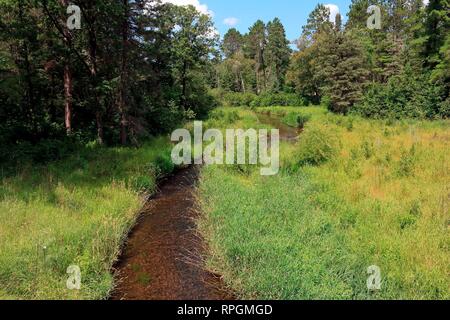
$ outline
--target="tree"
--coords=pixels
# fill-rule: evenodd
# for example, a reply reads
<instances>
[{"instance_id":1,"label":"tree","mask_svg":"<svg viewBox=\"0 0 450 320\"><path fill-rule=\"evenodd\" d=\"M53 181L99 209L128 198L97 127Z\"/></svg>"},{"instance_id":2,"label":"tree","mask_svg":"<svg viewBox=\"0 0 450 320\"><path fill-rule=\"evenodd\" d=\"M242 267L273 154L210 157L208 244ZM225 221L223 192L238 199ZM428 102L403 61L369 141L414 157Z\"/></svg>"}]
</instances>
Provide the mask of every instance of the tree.
<instances>
[{"instance_id":1,"label":"tree","mask_svg":"<svg viewBox=\"0 0 450 320\"><path fill-rule=\"evenodd\" d=\"M244 43L244 38L240 32L234 28L232 28L228 30L228 31L224 36L221 47L222 51L227 59L231 57L237 53L242 50Z\"/></svg>"},{"instance_id":2,"label":"tree","mask_svg":"<svg viewBox=\"0 0 450 320\"><path fill-rule=\"evenodd\" d=\"M84 141L97 138L98 142L107 144L128 143L139 144L138 140L151 134L166 132L185 118L187 109L193 109L199 116L214 104L207 92L206 76L211 68L210 53L214 51L215 39L210 18L199 13L192 7L178 7L155 0L114 1L100 0L70 2L80 8L82 17L82 29L69 31L66 25L68 0L1 0L0 5L0 131L2 135L2 146L9 148L26 143L38 144L47 139L64 139L69 133L70 139Z\"/></svg>"},{"instance_id":3,"label":"tree","mask_svg":"<svg viewBox=\"0 0 450 320\"><path fill-rule=\"evenodd\" d=\"M318 44L314 44L297 52L293 55L287 77L288 81L292 84L298 94L306 98L306 99L314 104L319 104L322 96L321 89L323 86L323 80L319 75L317 68L318 68L317 56L318 48Z\"/></svg>"},{"instance_id":4,"label":"tree","mask_svg":"<svg viewBox=\"0 0 450 320\"><path fill-rule=\"evenodd\" d=\"M307 24L303 28L302 34L300 38L297 42L297 46L298 46L300 50L311 45L314 41L315 36L322 33L326 33L333 29L333 25L330 21L330 10L322 4L318 4L312 12L308 15Z\"/></svg>"},{"instance_id":5,"label":"tree","mask_svg":"<svg viewBox=\"0 0 450 320\"><path fill-rule=\"evenodd\" d=\"M450 30L450 4L449 0L430 0L430 1L426 9L426 16L424 24L424 45L422 54L426 61L426 65L429 69L433 69L438 65L442 58L440 55L441 47L444 46L446 39Z\"/></svg>"},{"instance_id":6,"label":"tree","mask_svg":"<svg viewBox=\"0 0 450 320\"><path fill-rule=\"evenodd\" d=\"M302 34L300 38L297 42L298 52L294 54L292 58L288 75L289 80L294 86L299 94L305 97L314 104L319 104L322 97L322 90L324 86L324 77L321 71L321 61L319 56L320 52L320 46L327 41L328 34L333 30L333 24L329 21L330 11L323 5L319 4L315 8L309 15L307 23L303 28Z\"/></svg>"},{"instance_id":7,"label":"tree","mask_svg":"<svg viewBox=\"0 0 450 320\"><path fill-rule=\"evenodd\" d=\"M127 134L128 120L126 107L127 103L128 87L128 73L129 75L128 64L129 36L130 30L130 15L129 0L122 0L122 9L123 13L121 30L122 40L121 56L120 79L119 100L118 105L120 116L120 140L122 145L125 145L127 142Z\"/></svg>"},{"instance_id":8,"label":"tree","mask_svg":"<svg viewBox=\"0 0 450 320\"><path fill-rule=\"evenodd\" d=\"M173 13L174 25L179 26L173 33L173 53L175 60L175 70L177 81L181 87L180 100L180 104L183 110L194 109L198 107L192 98L195 96L193 76L209 58L217 41L217 37L214 33L213 24L209 16L200 13L192 6L186 6L184 7L173 7Z\"/></svg>"},{"instance_id":9,"label":"tree","mask_svg":"<svg viewBox=\"0 0 450 320\"><path fill-rule=\"evenodd\" d=\"M362 47L357 40L349 34L339 31L332 33L328 39L320 46L320 59L323 67L321 71L324 81L323 92L330 100L329 109L334 112L346 114L354 105L362 99L364 90L368 76L367 64L365 60Z\"/></svg>"},{"instance_id":10,"label":"tree","mask_svg":"<svg viewBox=\"0 0 450 320\"><path fill-rule=\"evenodd\" d=\"M254 60L255 64L255 71L257 83L256 88L256 92L259 94L265 91L267 87L266 70L265 53L267 40L266 35L266 28L264 22L259 20L249 29L249 33L247 37L247 54L250 58Z\"/></svg>"},{"instance_id":11,"label":"tree","mask_svg":"<svg viewBox=\"0 0 450 320\"><path fill-rule=\"evenodd\" d=\"M267 28L267 43L265 53L266 57L265 58L268 68L268 78L270 82L268 86L273 91L278 91L282 90L285 80L285 75L290 62L291 50L289 46L289 41L287 40L284 27L279 19L275 18L273 21L268 23Z\"/></svg>"}]
</instances>

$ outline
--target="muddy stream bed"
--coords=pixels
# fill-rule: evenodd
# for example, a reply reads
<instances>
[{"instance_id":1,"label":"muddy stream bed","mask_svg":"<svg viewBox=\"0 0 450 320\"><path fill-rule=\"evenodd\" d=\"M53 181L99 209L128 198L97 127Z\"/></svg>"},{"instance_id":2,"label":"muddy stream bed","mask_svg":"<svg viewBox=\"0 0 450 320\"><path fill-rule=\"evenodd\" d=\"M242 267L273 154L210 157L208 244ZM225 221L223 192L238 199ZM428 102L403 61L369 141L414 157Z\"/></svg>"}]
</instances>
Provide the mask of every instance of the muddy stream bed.
<instances>
[{"instance_id":1,"label":"muddy stream bed","mask_svg":"<svg viewBox=\"0 0 450 320\"><path fill-rule=\"evenodd\" d=\"M226 287L220 276L208 272L204 267L204 260L207 252L202 238L196 229L195 221L198 217L199 213L196 203L195 190L199 175L200 168L196 166L191 166L186 168L180 169L159 184L159 191L146 203L135 227L130 234L122 254L114 268L116 287L111 296L111 300L230 300L235 299L235 295ZM258 114L260 121L280 130L280 140L293 141L299 135L299 131L284 124L276 117L265 114Z\"/></svg>"}]
</instances>

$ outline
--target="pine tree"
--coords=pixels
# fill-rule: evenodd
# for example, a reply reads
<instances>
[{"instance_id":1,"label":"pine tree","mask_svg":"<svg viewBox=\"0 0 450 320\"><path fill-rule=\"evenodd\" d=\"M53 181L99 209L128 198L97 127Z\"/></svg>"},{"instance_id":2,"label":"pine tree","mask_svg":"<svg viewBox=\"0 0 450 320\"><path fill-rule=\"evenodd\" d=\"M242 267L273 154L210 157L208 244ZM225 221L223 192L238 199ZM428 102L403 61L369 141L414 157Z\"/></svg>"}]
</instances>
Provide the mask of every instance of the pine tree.
<instances>
[{"instance_id":1,"label":"pine tree","mask_svg":"<svg viewBox=\"0 0 450 320\"><path fill-rule=\"evenodd\" d=\"M422 53L426 62L426 66L430 69L434 68L440 63L441 59L440 53L441 51L441 47L444 46L447 36L450 31L450 0L430 0L430 1L426 9L426 16L424 24L425 30L425 36L424 47Z\"/></svg>"},{"instance_id":2,"label":"pine tree","mask_svg":"<svg viewBox=\"0 0 450 320\"><path fill-rule=\"evenodd\" d=\"M367 64L362 47L355 37L348 33L340 31L338 26L323 41L320 47L319 54L319 59L320 63L323 67L320 72L321 77L324 79L323 94L329 98L329 109L334 112L346 114L362 97L364 89L368 78Z\"/></svg>"},{"instance_id":3,"label":"pine tree","mask_svg":"<svg viewBox=\"0 0 450 320\"><path fill-rule=\"evenodd\" d=\"M224 36L221 46L221 49L227 59L231 57L235 54L242 50L244 43L244 38L242 34L237 30L234 28L232 28L228 30L228 31Z\"/></svg>"},{"instance_id":4,"label":"pine tree","mask_svg":"<svg viewBox=\"0 0 450 320\"><path fill-rule=\"evenodd\" d=\"M269 82L268 86L273 91L278 91L282 90L285 80L285 76L290 60L291 50L289 46L289 41L287 40L284 27L279 19L275 18L273 21L268 23L267 28L267 44L265 53L266 57L265 60L268 66L268 76Z\"/></svg>"},{"instance_id":5,"label":"pine tree","mask_svg":"<svg viewBox=\"0 0 450 320\"><path fill-rule=\"evenodd\" d=\"M267 41L266 27L263 21L259 20L249 29L249 33L247 37L247 43L246 50L249 57L255 61L255 71L257 82L257 86L256 90L258 94L265 92L267 87L266 68L265 53Z\"/></svg>"},{"instance_id":6,"label":"pine tree","mask_svg":"<svg viewBox=\"0 0 450 320\"><path fill-rule=\"evenodd\" d=\"M321 33L326 33L333 29L333 25L330 21L330 10L322 4L318 4L315 8L309 15L307 23L303 28L302 35L298 41L298 45L300 49L304 47L310 46L314 41L315 36Z\"/></svg>"}]
</instances>

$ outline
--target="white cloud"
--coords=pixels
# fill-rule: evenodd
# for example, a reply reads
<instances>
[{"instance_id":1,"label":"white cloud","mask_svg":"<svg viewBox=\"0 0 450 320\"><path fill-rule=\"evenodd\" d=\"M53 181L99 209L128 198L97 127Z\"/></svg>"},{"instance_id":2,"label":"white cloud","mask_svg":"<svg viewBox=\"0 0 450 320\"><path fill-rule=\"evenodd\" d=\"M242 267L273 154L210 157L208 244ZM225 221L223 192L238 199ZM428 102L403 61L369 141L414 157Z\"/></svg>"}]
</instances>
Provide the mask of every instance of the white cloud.
<instances>
[{"instance_id":1,"label":"white cloud","mask_svg":"<svg viewBox=\"0 0 450 320\"><path fill-rule=\"evenodd\" d=\"M192 5L193 6L200 12L204 14L206 14L212 16L214 15L213 11L209 10L206 4L202 4L201 5L200 0L162 0L163 3L171 3L175 5L182 6Z\"/></svg>"},{"instance_id":2,"label":"white cloud","mask_svg":"<svg viewBox=\"0 0 450 320\"><path fill-rule=\"evenodd\" d=\"M341 12L340 11L338 6L334 4L327 4L324 6L330 10L330 22L332 22L334 23L336 19L336 15Z\"/></svg>"},{"instance_id":3,"label":"white cloud","mask_svg":"<svg viewBox=\"0 0 450 320\"><path fill-rule=\"evenodd\" d=\"M426 7L429 3L429 0L423 0L424 7L425 5Z\"/></svg>"},{"instance_id":4,"label":"white cloud","mask_svg":"<svg viewBox=\"0 0 450 320\"><path fill-rule=\"evenodd\" d=\"M237 25L239 21L237 18L233 17L229 17L225 19L224 19L223 23L228 26L231 27L233 27Z\"/></svg>"}]
</instances>

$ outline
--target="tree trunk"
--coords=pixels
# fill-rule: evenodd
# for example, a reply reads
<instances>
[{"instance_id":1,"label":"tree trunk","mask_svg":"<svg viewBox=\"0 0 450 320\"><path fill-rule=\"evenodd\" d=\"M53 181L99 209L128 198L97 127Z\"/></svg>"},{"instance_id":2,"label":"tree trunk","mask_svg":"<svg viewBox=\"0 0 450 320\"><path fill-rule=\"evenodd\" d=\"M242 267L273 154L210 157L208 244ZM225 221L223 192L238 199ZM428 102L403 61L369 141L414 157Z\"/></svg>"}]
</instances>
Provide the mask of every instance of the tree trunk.
<instances>
[{"instance_id":1,"label":"tree trunk","mask_svg":"<svg viewBox=\"0 0 450 320\"><path fill-rule=\"evenodd\" d=\"M120 115L120 140L122 145L126 145L127 141L127 134L128 124L126 107L128 78L128 63L127 59L129 35L128 36L129 28L129 7L128 0L123 0L123 5L124 13L122 25L122 45L121 68L121 82L119 96L119 102L118 106Z\"/></svg>"},{"instance_id":2,"label":"tree trunk","mask_svg":"<svg viewBox=\"0 0 450 320\"><path fill-rule=\"evenodd\" d=\"M67 62L64 66L64 85L65 107L65 126L67 134L69 136L72 132L72 90L73 86L72 81L72 75L69 64Z\"/></svg>"},{"instance_id":3,"label":"tree trunk","mask_svg":"<svg viewBox=\"0 0 450 320\"><path fill-rule=\"evenodd\" d=\"M105 144L104 143L104 135L103 128L102 117L101 112L97 111L96 114L97 135L98 143L101 145Z\"/></svg>"},{"instance_id":4,"label":"tree trunk","mask_svg":"<svg viewBox=\"0 0 450 320\"><path fill-rule=\"evenodd\" d=\"M102 114L103 114L96 89L97 83L98 66L97 65L97 41L95 29L95 25L96 17L94 16L92 17L88 16L87 12L83 11L85 19L88 25L89 30L88 31L89 55L89 67L93 92L94 103L96 109L95 114L97 130L97 140L100 145L104 144L104 136Z\"/></svg>"},{"instance_id":5,"label":"tree trunk","mask_svg":"<svg viewBox=\"0 0 450 320\"><path fill-rule=\"evenodd\" d=\"M18 58L15 64L20 68L24 68L25 73L24 78L26 85L27 84L25 97L26 111L28 115L29 120L34 132L33 133L35 137L38 132L37 126L35 118L35 112L34 108L35 104L34 91L34 87L32 77L32 69L29 54L28 39L21 44L23 45L19 45L18 56L22 55L24 63L23 67L21 66L22 64ZM24 19L23 14L24 10L23 5L23 1L19 1L19 17L22 25L24 23Z\"/></svg>"},{"instance_id":6,"label":"tree trunk","mask_svg":"<svg viewBox=\"0 0 450 320\"><path fill-rule=\"evenodd\" d=\"M64 36L64 42L67 48L67 52L64 58L64 76L63 74L64 82L64 94L65 126L67 135L70 135L72 132L72 92L73 88L72 73L70 67L70 48L72 36L63 17L62 21ZM60 0L61 5L66 8L69 4L68 0Z\"/></svg>"}]
</instances>

